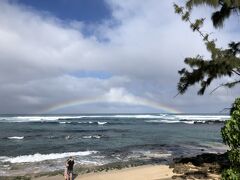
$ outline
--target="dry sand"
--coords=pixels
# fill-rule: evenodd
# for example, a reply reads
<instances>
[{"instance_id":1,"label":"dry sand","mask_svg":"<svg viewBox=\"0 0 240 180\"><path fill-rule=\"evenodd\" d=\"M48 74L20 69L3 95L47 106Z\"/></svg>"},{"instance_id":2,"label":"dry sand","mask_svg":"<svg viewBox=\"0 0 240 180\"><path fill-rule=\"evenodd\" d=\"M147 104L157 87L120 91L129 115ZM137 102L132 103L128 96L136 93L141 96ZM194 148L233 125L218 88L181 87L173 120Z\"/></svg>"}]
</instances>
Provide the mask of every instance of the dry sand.
<instances>
[{"instance_id":1,"label":"dry sand","mask_svg":"<svg viewBox=\"0 0 240 180\"><path fill-rule=\"evenodd\" d=\"M100 172L92 173L81 175L80 175L74 179L77 180L170 180L173 175L172 169L169 168L169 166L163 165L148 165L144 166L130 168L126 168L121 170L113 170L106 172ZM53 176L51 177L44 177L36 178L33 180L61 180L65 178L62 176Z\"/></svg>"}]
</instances>

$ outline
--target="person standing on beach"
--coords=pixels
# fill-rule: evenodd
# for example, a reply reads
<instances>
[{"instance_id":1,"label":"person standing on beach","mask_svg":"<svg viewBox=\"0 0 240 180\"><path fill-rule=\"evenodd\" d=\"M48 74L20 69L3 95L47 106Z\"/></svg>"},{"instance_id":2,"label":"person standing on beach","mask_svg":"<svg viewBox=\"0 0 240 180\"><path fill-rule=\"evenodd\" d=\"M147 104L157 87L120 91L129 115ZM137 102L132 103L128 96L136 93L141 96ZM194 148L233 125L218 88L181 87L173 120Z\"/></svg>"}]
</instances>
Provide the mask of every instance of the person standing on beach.
<instances>
[{"instance_id":1,"label":"person standing on beach","mask_svg":"<svg viewBox=\"0 0 240 180\"><path fill-rule=\"evenodd\" d=\"M65 178L65 180L73 180L73 171L74 161L73 157L70 157L66 162L66 166L64 174Z\"/></svg>"}]
</instances>

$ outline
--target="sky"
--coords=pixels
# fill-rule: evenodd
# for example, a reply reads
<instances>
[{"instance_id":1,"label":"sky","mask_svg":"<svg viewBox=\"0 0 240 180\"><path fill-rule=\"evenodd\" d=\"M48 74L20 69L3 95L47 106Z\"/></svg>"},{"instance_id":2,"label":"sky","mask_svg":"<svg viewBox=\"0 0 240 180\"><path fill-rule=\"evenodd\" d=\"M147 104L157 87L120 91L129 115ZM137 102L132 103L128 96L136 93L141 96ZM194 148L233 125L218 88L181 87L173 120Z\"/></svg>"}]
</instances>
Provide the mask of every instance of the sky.
<instances>
[{"instance_id":1,"label":"sky","mask_svg":"<svg viewBox=\"0 0 240 180\"><path fill-rule=\"evenodd\" d=\"M173 1L165 0L120 0L26 0L0 0L0 114L35 114L68 113L218 113L225 108L229 108L234 99L239 95L239 87L228 89L222 88L210 95L211 90L223 82L230 81L228 77L216 81L209 87L204 96L197 96L198 85L190 88L186 94L174 97L177 93L177 85L179 78L178 70L184 67L184 58L194 56L199 54L208 57L209 55L199 35L191 31L189 27L179 16L174 13ZM225 28L218 30L213 28L211 22L207 18L203 32L211 32L211 36L218 39L217 45L225 48L228 42L240 39L240 34L238 29L240 21L235 17L231 17L225 24ZM211 9L207 8L196 8L193 17L210 17ZM181 4L180 0L174 1Z\"/></svg>"}]
</instances>

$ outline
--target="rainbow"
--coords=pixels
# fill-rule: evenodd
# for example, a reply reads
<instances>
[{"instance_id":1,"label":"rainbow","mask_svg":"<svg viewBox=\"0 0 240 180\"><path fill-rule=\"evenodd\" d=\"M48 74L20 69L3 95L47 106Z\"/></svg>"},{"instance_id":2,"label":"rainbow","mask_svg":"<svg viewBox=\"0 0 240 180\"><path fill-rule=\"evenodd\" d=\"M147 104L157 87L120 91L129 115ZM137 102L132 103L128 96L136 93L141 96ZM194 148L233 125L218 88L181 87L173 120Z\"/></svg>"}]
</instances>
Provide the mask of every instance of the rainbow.
<instances>
[{"instance_id":1,"label":"rainbow","mask_svg":"<svg viewBox=\"0 0 240 180\"><path fill-rule=\"evenodd\" d=\"M98 97L86 99L80 99L82 100L77 99L68 101L66 101L56 104L50 106L45 109L42 113L48 113L71 107L87 104L100 103L121 103L125 104L130 105L144 106L154 108L163 111L167 113L182 113L181 111L163 104L158 102L147 99L134 96L128 97L109 98L111 99L104 97Z\"/></svg>"}]
</instances>

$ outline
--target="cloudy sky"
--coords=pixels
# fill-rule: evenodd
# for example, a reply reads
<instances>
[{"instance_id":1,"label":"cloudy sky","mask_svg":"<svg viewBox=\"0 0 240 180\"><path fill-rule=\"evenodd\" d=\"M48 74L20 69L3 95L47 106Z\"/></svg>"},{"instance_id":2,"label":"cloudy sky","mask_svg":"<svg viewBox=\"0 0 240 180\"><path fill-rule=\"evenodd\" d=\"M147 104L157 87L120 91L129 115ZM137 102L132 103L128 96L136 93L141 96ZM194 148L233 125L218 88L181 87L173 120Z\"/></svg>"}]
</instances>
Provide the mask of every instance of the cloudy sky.
<instances>
[{"instance_id":1,"label":"cloudy sky","mask_svg":"<svg viewBox=\"0 0 240 180\"><path fill-rule=\"evenodd\" d=\"M9 113L149 113L153 112L212 113L217 113L223 109L228 107L239 93L239 88L231 89L220 89L210 96L210 91L221 82L216 82L210 87L204 96L197 96L197 86L190 88L185 95L174 97L177 93L177 84L179 77L177 71L184 67L183 61L185 57L194 56L198 54L209 56L198 34L193 33L187 24L181 21L180 17L174 13L173 1L165 0L65 0L0 0L0 113L4 114ZM226 47L228 41L240 39L239 30L240 20L236 20L234 25L231 20L225 23L225 28L221 30L215 30L208 20L204 27L204 31L211 32L213 38L218 38L218 46ZM210 15L211 9L195 9L194 16ZM226 78L224 82L230 79Z\"/></svg>"}]
</instances>

